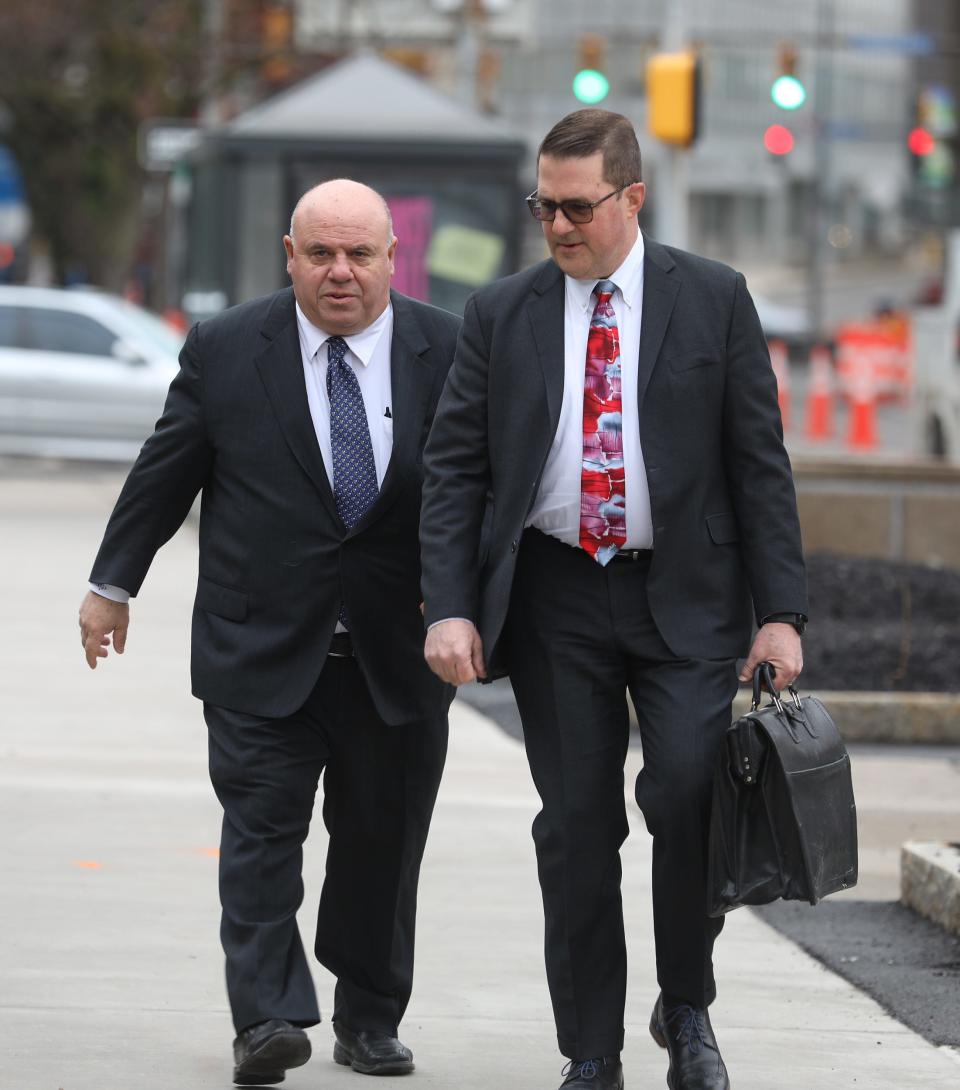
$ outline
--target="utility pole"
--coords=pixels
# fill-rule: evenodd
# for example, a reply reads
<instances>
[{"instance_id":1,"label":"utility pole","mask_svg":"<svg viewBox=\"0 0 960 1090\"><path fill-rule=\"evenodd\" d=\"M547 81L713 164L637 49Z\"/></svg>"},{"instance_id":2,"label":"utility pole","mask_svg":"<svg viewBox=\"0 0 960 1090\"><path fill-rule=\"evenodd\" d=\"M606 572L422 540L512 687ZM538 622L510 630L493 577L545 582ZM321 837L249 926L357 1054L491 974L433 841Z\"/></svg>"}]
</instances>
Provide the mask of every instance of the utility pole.
<instances>
[{"instance_id":1,"label":"utility pole","mask_svg":"<svg viewBox=\"0 0 960 1090\"><path fill-rule=\"evenodd\" d=\"M481 53L481 46L484 36L484 26L487 15L483 0L460 0L456 48L456 58L458 77L458 96L466 107L473 109L477 106L478 71Z\"/></svg>"},{"instance_id":2,"label":"utility pole","mask_svg":"<svg viewBox=\"0 0 960 1090\"><path fill-rule=\"evenodd\" d=\"M203 36L206 43L206 55L207 59L201 110L201 120L205 128L214 128L222 119L220 102L222 90L223 46L225 16L224 9L225 0L204 0L203 13Z\"/></svg>"},{"instance_id":3,"label":"utility pole","mask_svg":"<svg viewBox=\"0 0 960 1090\"><path fill-rule=\"evenodd\" d=\"M818 0L817 8L815 42L815 75L813 91L813 116L814 168L809 213L807 279L807 304L809 329L813 337L818 338L822 335L824 319L823 304L827 257L825 246L828 228L827 217L830 195L832 95L834 24L835 15L834 0Z\"/></svg>"}]
</instances>

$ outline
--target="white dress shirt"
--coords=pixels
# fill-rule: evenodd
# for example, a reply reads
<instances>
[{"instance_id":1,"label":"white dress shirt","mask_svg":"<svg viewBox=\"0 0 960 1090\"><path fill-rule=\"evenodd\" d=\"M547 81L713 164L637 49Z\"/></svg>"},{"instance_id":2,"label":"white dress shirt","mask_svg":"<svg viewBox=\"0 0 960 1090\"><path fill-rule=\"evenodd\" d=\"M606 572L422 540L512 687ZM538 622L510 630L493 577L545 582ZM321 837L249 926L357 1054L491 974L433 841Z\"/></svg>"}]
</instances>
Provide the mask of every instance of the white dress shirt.
<instances>
[{"instance_id":1,"label":"white dress shirt","mask_svg":"<svg viewBox=\"0 0 960 1090\"><path fill-rule=\"evenodd\" d=\"M390 362L393 322L392 305L388 302L387 307L373 323L362 331L344 337L348 350L345 357L357 376L367 417L379 488L382 482L392 454L393 434L391 372ZM330 436L330 408L326 382L328 359L326 344L332 335L311 323L297 302L296 307L297 323L309 409L326 471L332 487L333 483L332 450ZM90 589L112 601L127 602L130 596L128 590L110 585L90 583Z\"/></svg>"},{"instance_id":2,"label":"white dress shirt","mask_svg":"<svg viewBox=\"0 0 960 1090\"><path fill-rule=\"evenodd\" d=\"M587 340L597 296L592 293L598 279L578 280L565 275L564 328L564 387L558 424L535 501L526 523L572 546L579 546L583 449L583 397ZM640 440L638 404L638 360L642 312L644 244L641 232L622 265L608 278L617 285L612 300L620 335L626 526L626 549L652 549L653 539L649 492Z\"/></svg>"}]
</instances>

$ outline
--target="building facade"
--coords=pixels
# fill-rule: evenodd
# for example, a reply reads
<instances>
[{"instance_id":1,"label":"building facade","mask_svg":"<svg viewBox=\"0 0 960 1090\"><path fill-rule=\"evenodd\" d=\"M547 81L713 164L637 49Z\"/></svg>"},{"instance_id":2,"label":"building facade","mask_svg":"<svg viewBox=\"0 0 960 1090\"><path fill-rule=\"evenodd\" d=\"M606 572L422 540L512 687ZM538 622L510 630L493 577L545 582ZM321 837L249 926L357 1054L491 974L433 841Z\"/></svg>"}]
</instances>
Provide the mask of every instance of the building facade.
<instances>
[{"instance_id":1,"label":"building facade","mask_svg":"<svg viewBox=\"0 0 960 1090\"><path fill-rule=\"evenodd\" d=\"M708 0L565 0L294 0L297 49L327 53L373 46L420 70L436 85L498 116L526 137L531 150L523 173L531 188L535 180L534 152L540 138L559 117L580 105L572 92L572 75L587 62L601 67L611 86L603 105L632 117L640 133L650 196L645 226L662 238L736 264L805 264L812 230L825 234L832 261L895 254L905 241L904 198L910 183L910 163L904 144L912 113L914 4L909 0L727 0L721 5ZM667 151L646 133L645 66L650 55L679 39L697 48L703 65L700 137L685 156L687 239L666 238L659 229L658 183L667 184ZM796 51L796 73L807 89L807 103L789 115L772 103L769 91L781 64L785 42ZM775 121L789 125L795 136L794 150L774 158L763 146L764 130ZM533 223L523 252L530 260L539 255L541 242Z\"/></svg>"}]
</instances>

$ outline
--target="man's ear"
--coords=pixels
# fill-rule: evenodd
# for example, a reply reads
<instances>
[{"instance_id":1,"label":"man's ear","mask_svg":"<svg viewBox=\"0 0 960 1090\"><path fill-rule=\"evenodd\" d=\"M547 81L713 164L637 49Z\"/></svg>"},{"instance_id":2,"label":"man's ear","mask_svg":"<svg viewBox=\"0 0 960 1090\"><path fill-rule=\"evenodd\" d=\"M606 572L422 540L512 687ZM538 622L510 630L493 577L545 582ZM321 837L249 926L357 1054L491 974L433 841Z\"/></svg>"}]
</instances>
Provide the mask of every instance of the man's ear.
<instances>
[{"instance_id":1,"label":"man's ear","mask_svg":"<svg viewBox=\"0 0 960 1090\"><path fill-rule=\"evenodd\" d=\"M625 191L628 208L631 216L637 215L640 211L645 201L646 191L645 183L641 182L637 182L628 187Z\"/></svg>"}]
</instances>

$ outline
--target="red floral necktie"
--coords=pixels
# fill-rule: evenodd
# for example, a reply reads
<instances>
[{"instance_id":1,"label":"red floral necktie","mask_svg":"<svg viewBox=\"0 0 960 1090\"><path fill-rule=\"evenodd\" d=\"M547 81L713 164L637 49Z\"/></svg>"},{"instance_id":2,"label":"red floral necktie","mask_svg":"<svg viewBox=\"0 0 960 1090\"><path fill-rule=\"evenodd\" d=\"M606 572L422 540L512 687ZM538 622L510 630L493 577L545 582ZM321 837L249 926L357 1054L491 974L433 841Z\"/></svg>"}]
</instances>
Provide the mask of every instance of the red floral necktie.
<instances>
[{"instance_id":1,"label":"red floral necktie","mask_svg":"<svg viewBox=\"0 0 960 1090\"><path fill-rule=\"evenodd\" d=\"M609 279L597 283L594 289L597 299L588 334L584 388L583 446L581 494L580 545L602 565L606 565L626 541L625 501L625 478L623 457L620 346L616 316L610 300L617 286Z\"/></svg>"}]
</instances>

